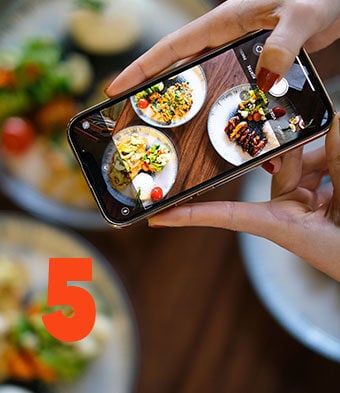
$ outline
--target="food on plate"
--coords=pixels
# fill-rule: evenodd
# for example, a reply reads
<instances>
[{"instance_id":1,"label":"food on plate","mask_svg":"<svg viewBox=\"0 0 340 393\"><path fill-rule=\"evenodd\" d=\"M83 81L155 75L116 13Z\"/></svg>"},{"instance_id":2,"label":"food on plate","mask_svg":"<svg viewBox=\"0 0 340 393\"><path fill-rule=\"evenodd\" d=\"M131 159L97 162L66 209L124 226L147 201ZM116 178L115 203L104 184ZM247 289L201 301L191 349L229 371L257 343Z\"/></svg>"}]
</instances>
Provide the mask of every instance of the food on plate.
<instances>
[{"instance_id":1,"label":"food on plate","mask_svg":"<svg viewBox=\"0 0 340 393\"><path fill-rule=\"evenodd\" d=\"M0 332L0 381L8 380L29 382L38 381L48 384L65 381L73 381L84 373L92 361L98 357L109 337L111 326L110 316L103 311L101 307L97 307L97 313L95 325L90 335L80 341L66 343L56 339L49 334L42 321L42 315L51 311L46 305L46 292L32 288L28 273L23 262L4 256L0 258L1 264L0 269L0 291L1 299L5 299L11 302L11 308L5 307L0 308L1 327ZM57 307L66 315L72 315L73 310L67 306Z\"/></svg>"},{"instance_id":2,"label":"food on plate","mask_svg":"<svg viewBox=\"0 0 340 393\"><path fill-rule=\"evenodd\" d=\"M1 144L3 148L8 154L19 155L25 152L31 147L35 140L36 136L36 132L34 126L30 120L24 118L18 117L13 116L6 119L2 126L1 140Z\"/></svg>"},{"instance_id":3,"label":"food on plate","mask_svg":"<svg viewBox=\"0 0 340 393\"><path fill-rule=\"evenodd\" d=\"M131 180L130 176L118 151L116 150L113 155L108 174L110 179L110 181L114 189L120 190L124 190L131 182Z\"/></svg>"},{"instance_id":4,"label":"food on plate","mask_svg":"<svg viewBox=\"0 0 340 393\"><path fill-rule=\"evenodd\" d=\"M231 142L235 141L241 147L243 151L249 153L253 157L257 155L264 147L267 143L267 139L262 130L251 129L246 121L241 121L240 116L233 116L228 122L225 128L225 131Z\"/></svg>"},{"instance_id":5,"label":"food on plate","mask_svg":"<svg viewBox=\"0 0 340 393\"><path fill-rule=\"evenodd\" d=\"M289 129L294 132L297 132L306 128L306 125L301 115L298 115L294 117L289 119L288 124L289 122Z\"/></svg>"},{"instance_id":6,"label":"food on plate","mask_svg":"<svg viewBox=\"0 0 340 393\"><path fill-rule=\"evenodd\" d=\"M17 263L13 263L13 261L7 257L0 255L0 313L5 314L8 316L14 312L17 309L27 290L28 280L28 276L27 272L21 264Z\"/></svg>"},{"instance_id":7,"label":"food on plate","mask_svg":"<svg viewBox=\"0 0 340 393\"><path fill-rule=\"evenodd\" d=\"M147 149L148 139L144 136L142 136L137 133L132 133L124 136L118 140L115 140L115 144L119 155L120 164L121 162L123 165L123 170L129 175L130 181L134 179L138 173L142 170L143 162L143 158Z\"/></svg>"},{"instance_id":8,"label":"food on plate","mask_svg":"<svg viewBox=\"0 0 340 393\"><path fill-rule=\"evenodd\" d=\"M155 121L169 125L183 119L189 112L193 104L192 90L188 82L178 80L166 88L162 82L138 93L134 97L136 105L143 114Z\"/></svg>"},{"instance_id":9,"label":"food on plate","mask_svg":"<svg viewBox=\"0 0 340 393\"><path fill-rule=\"evenodd\" d=\"M153 173L162 171L169 161L170 157L170 151L166 146L156 143L149 147L142 158L143 163L142 166L142 171L149 172Z\"/></svg>"},{"instance_id":10,"label":"food on plate","mask_svg":"<svg viewBox=\"0 0 340 393\"><path fill-rule=\"evenodd\" d=\"M93 75L92 67L88 60L82 55L74 52L64 55L61 45L53 41L42 38L35 38L23 43L20 48L3 50L0 56L0 150L3 165L11 175L49 197L65 205L82 208L93 208L95 204L72 153L68 145L65 131L70 118L80 111L79 97L87 91L92 83Z\"/></svg>"},{"instance_id":11,"label":"food on plate","mask_svg":"<svg viewBox=\"0 0 340 393\"><path fill-rule=\"evenodd\" d=\"M286 115L286 109L282 106L276 106L272 108L272 112L274 115L276 119L277 119L285 115Z\"/></svg>"},{"instance_id":12,"label":"food on plate","mask_svg":"<svg viewBox=\"0 0 340 393\"><path fill-rule=\"evenodd\" d=\"M136 191L138 198L142 201L147 201L151 199L151 192L155 185L153 177L149 174L144 172L140 172L133 180L132 183Z\"/></svg>"},{"instance_id":13,"label":"food on plate","mask_svg":"<svg viewBox=\"0 0 340 393\"><path fill-rule=\"evenodd\" d=\"M69 17L68 28L70 35L75 43L81 48L89 53L104 55L118 53L128 50L138 42L141 36L141 19L139 13L138 5L134 1L118 0L74 0L74 8Z\"/></svg>"},{"instance_id":14,"label":"food on plate","mask_svg":"<svg viewBox=\"0 0 340 393\"><path fill-rule=\"evenodd\" d=\"M268 141L263 130L263 125L266 119L268 100L263 92L258 89L242 92L243 99L238 106L236 115L230 118L227 123L224 130L231 142L235 142L246 152L253 157L257 155L264 148Z\"/></svg>"},{"instance_id":15,"label":"food on plate","mask_svg":"<svg viewBox=\"0 0 340 393\"><path fill-rule=\"evenodd\" d=\"M163 197L163 191L161 187L154 187L151 191L150 196L152 201L158 201L162 199Z\"/></svg>"},{"instance_id":16,"label":"food on plate","mask_svg":"<svg viewBox=\"0 0 340 393\"><path fill-rule=\"evenodd\" d=\"M147 136L141 135L137 132L131 132L117 137L113 137L116 149L112 157L109 167L108 174L112 187L119 191L124 191L131 183L136 192L136 198L141 201L154 200L151 196L151 190L157 186L157 174L163 171L163 170L170 161L171 153L169 149L166 145L157 142L149 143Z\"/></svg>"},{"instance_id":17,"label":"food on plate","mask_svg":"<svg viewBox=\"0 0 340 393\"><path fill-rule=\"evenodd\" d=\"M247 120L252 121L258 122L267 120L265 116L267 111L268 100L264 92L257 88L247 91L243 92L243 100L239 104L238 108L238 112L242 118Z\"/></svg>"}]
</instances>

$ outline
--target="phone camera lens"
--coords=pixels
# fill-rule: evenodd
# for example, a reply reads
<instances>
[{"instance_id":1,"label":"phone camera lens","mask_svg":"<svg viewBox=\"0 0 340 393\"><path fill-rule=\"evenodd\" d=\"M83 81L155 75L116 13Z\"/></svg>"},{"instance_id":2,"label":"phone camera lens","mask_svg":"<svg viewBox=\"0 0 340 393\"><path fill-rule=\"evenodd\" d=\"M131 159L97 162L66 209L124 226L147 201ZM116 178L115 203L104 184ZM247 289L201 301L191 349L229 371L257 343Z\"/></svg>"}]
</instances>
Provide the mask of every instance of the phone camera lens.
<instances>
[{"instance_id":1,"label":"phone camera lens","mask_svg":"<svg viewBox=\"0 0 340 393\"><path fill-rule=\"evenodd\" d=\"M253 47L253 53L257 56L258 56L262 53L263 49L263 43L256 43Z\"/></svg>"}]
</instances>

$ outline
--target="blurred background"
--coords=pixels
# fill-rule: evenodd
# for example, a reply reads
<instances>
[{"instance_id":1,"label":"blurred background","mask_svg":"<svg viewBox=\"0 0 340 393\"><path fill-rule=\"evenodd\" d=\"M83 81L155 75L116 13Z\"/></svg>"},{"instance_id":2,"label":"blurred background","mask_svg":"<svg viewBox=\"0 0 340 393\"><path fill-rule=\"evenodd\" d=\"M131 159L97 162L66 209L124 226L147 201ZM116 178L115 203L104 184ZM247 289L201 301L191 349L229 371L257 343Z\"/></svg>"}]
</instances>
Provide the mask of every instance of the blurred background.
<instances>
[{"instance_id":1,"label":"blurred background","mask_svg":"<svg viewBox=\"0 0 340 393\"><path fill-rule=\"evenodd\" d=\"M102 91L106 82L163 36L215 7L218 1L198 0L107 0L0 0L0 122L2 130L19 125L7 121L14 116L31 120L20 119L21 145L16 145L2 138L0 168L0 393L15 393L14 386L34 392L88 393L98 389L101 393L282 392L337 392L340 355L340 288L338 284L312 269L292 255L262 239L215 229L149 229L145 223L123 230L111 230L99 214L66 141L65 128L69 118L84 108L105 99ZM94 279L89 287L99 304L96 328L88 339L72 345L63 345L46 337L39 321L45 307L48 257L92 257L94 261ZM270 178L260 169L211 192L200 199L263 200L269 197ZM336 106L340 109L340 41L311 56ZM15 92L5 93L15 85Z\"/></svg>"}]
</instances>

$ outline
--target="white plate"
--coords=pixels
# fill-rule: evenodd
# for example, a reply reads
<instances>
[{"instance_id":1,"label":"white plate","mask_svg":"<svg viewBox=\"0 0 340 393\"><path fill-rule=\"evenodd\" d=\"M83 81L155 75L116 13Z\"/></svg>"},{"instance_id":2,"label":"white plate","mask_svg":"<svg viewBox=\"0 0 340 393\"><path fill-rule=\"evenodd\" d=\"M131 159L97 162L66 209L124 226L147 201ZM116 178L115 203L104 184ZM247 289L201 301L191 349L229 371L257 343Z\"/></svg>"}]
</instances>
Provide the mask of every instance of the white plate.
<instances>
[{"instance_id":1,"label":"white plate","mask_svg":"<svg viewBox=\"0 0 340 393\"><path fill-rule=\"evenodd\" d=\"M178 160L175 147L171 141L163 132L148 126L136 125L121 130L112 137L114 141L133 133L137 132L138 135L145 137L148 141L148 148L155 144L159 144L168 148L170 152L170 159L169 161L162 171L153 174L153 177L155 185L161 187L163 191L163 198L169 192L176 179L178 167ZM136 190L133 186L133 182L128 185L124 190L119 191L112 187L111 181L108 174L112 157L116 150L115 144L112 141L107 147L104 153L102 161L102 174L106 183L108 190L112 196L122 203L132 206L136 205ZM143 201L143 206L148 206L152 201Z\"/></svg>"},{"instance_id":2,"label":"white plate","mask_svg":"<svg viewBox=\"0 0 340 393\"><path fill-rule=\"evenodd\" d=\"M176 127L184 124L191 120L200 110L205 101L207 90L207 83L205 75L203 70L200 66L196 66L181 73L176 76L171 78L174 84L177 82L188 82L189 86L192 90L192 105L190 109L187 113L181 120L173 121L169 124L162 122L157 121L151 118L146 111L140 110L137 106L135 102L135 98L133 95L130 99L131 104L136 113L142 120L151 125L154 126L166 128L172 127Z\"/></svg>"},{"instance_id":3,"label":"white plate","mask_svg":"<svg viewBox=\"0 0 340 393\"><path fill-rule=\"evenodd\" d=\"M19 259L21 263L27 264L27 268L33 291L46 290L48 279L48 261L50 257L85 257L93 259L93 285L109 308L112 320L112 333L104 350L97 360L92 364L87 372L76 382L57 387L57 393L92 393L100 388L100 393L131 393L134 387L137 368L138 350L136 327L131 307L125 291L120 281L107 261L93 247L80 237L70 232L47 225L20 215L0 213L0 255Z\"/></svg>"},{"instance_id":4,"label":"white plate","mask_svg":"<svg viewBox=\"0 0 340 393\"><path fill-rule=\"evenodd\" d=\"M211 143L220 156L227 161L234 165L239 165L252 159L253 157L246 152L243 151L241 147L234 142L230 141L224 129L228 121L237 111L238 106L241 100L240 96L243 92L247 92L252 87L248 84L242 84L232 88L223 93L214 103L210 111L208 119L208 132ZM280 145L268 120L263 124L263 131L268 141L264 148L257 154L260 155Z\"/></svg>"},{"instance_id":5,"label":"white plate","mask_svg":"<svg viewBox=\"0 0 340 393\"><path fill-rule=\"evenodd\" d=\"M15 48L19 46L27 39L40 36L64 41L67 36L67 28L68 18L73 8L72 0L0 0L0 50L4 48ZM167 0L163 1L155 0L129 0L129 5L140 12L140 21L143 25L140 44L131 55L131 59L128 53L118 58L112 63L112 72L122 68L128 61L148 48L166 34L178 28L207 11L210 6L203 4L201 0L193 0L186 2ZM17 177L9 174L0 160L0 184L2 191L18 205L34 214L54 222L66 224L72 227L89 229L108 228L107 224L97 209L82 209L69 207L56 201L23 182Z\"/></svg>"},{"instance_id":6,"label":"white plate","mask_svg":"<svg viewBox=\"0 0 340 393\"><path fill-rule=\"evenodd\" d=\"M291 253L265 239L247 234L240 234L240 242L246 268L251 281L260 298L269 311L286 330L306 346L330 359L340 362L340 284L315 269ZM242 196L242 200L255 201L264 201L269 199L271 177L263 169L259 168L246 175ZM323 143L323 139L309 145L317 146Z\"/></svg>"}]
</instances>

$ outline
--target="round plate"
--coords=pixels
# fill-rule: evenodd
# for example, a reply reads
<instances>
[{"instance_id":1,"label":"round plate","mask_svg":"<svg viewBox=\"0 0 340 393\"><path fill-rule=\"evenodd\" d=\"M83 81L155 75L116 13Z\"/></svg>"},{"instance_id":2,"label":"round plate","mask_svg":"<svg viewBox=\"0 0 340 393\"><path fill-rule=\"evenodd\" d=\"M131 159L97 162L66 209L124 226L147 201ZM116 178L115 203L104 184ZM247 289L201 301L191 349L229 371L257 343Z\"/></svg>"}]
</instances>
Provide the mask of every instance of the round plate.
<instances>
[{"instance_id":1,"label":"round plate","mask_svg":"<svg viewBox=\"0 0 340 393\"><path fill-rule=\"evenodd\" d=\"M340 361L340 284L315 269L293 254L265 239L247 234L240 234L240 244L246 269L253 285L262 302L281 325L294 337L309 348L330 359ZM246 175L242 196L242 200L261 201L268 200L270 196L270 188L271 176L259 168ZM323 143L321 139L318 143L314 142L308 145L319 146Z\"/></svg>"},{"instance_id":2,"label":"round plate","mask_svg":"<svg viewBox=\"0 0 340 393\"><path fill-rule=\"evenodd\" d=\"M208 132L211 143L219 155L224 159L234 165L239 165L253 158L252 156L242 150L242 148L234 142L230 141L224 130L227 123L230 118L235 115L243 94L251 89L250 84L242 84L232 88L223 93L214 103L209 113L208 122ZM268 141L264 148L258 153L260 155L280 145L268 120L264 124L263 129Z\"/></svg>"},{"instance_id":3,"label":"round plate","mask_svg":"<svg viewBox=\"0 0 340 393\"><path fill-rule=\"evenodd\" d=\"M117 150L114 142L120 139L135 133L147 139L149 147L155 144L159 144L167 147L170 152L170 159L169 161L162 171L153 174L154 184L162 188L164 198L170 190L176 179L178 167L178 160L175 148L170 139L162 132L151 127L140 125L125 128L116 133L113 137L113 141L107 147L104 153L102 161L102 174L106 183L108 190L114 198L122 203L133 207L136 203L136 190L133 185L133 182L128 185L124 190L120 191L112 187L111 181L109 177L108 172L113 155ZM152 203L151 201L143 201L143 206L145 207Z\"/></svg>"},{"instance_id":4,"label":"round plate","mask_svg":"<svg viewBox=\"0 0 340 393\"><path fill-rule=\"evenodd\" d=\"M88 372L75 382L57 387L57 393L91 393L97 390L99 385L101 393L131 393L135 382L138 358L136 325L131 307L126 293L119 279L109 264L93 247L80 237L68 231L57 229L51 226L20 215L0 213L0 256L7 256L27 265L32 291L40 292L46 289L48 281L48 261L50 257L63 258L61 257L92 258L93 262L93 280L91 284L95 289L108 307L112 322L112 333L102 353L89 368Z\"/></svg>"},{"instance_id":5,"label":"round plate","mask_svg":"<svg viewBox=\"0 0 340 393\"><path fill-rule=\"evenodd\" d=\"M187 82L192 90L192 106L185 116L179 120L170 122L169 124L155 120L149 116L148 112L139 109L135 102L135 96L130 97L131 104L137 115L145 122L153 126L168 128L171 127L176 127L184 124L191 120L200 110L205 100L207 91L207 81L203 70L200 66L196 66L181 73L165 82L165 86L164 91L170 86L178 82L180 83Z\"/></svg>"},{"instance_id":6,"label":"round plate","mask_svg":"<svg viewBox=\"0 0 340 393\"><path fill-rule=\"evenodd\" d=\"M15 48L21 45L26 39L34 37L43 37L55 39L64 43L68 46L67 37L67 27L68 17L73 9L73 2L69 0L2 0L0 6L0 48ZM124 66L151 46L164 35L175 30L208 10L208 6L203 4L201 0L194 0L184 4L180 1L136 0L130 0L129 5L142 14L139 19L143 26L139 44L128 51L111 57L95 57L93 62L96 66L95 75L103 78L112 72L119 72ZM54 222L65 224L73 227L85 229L104 229L109 227L97 209L85 209L69 207L56 201L48 196L31 187L18 178L7 171L0 161L0 185L3 192L18 205L34 214Z\"/></svg>"}]
</instances>

